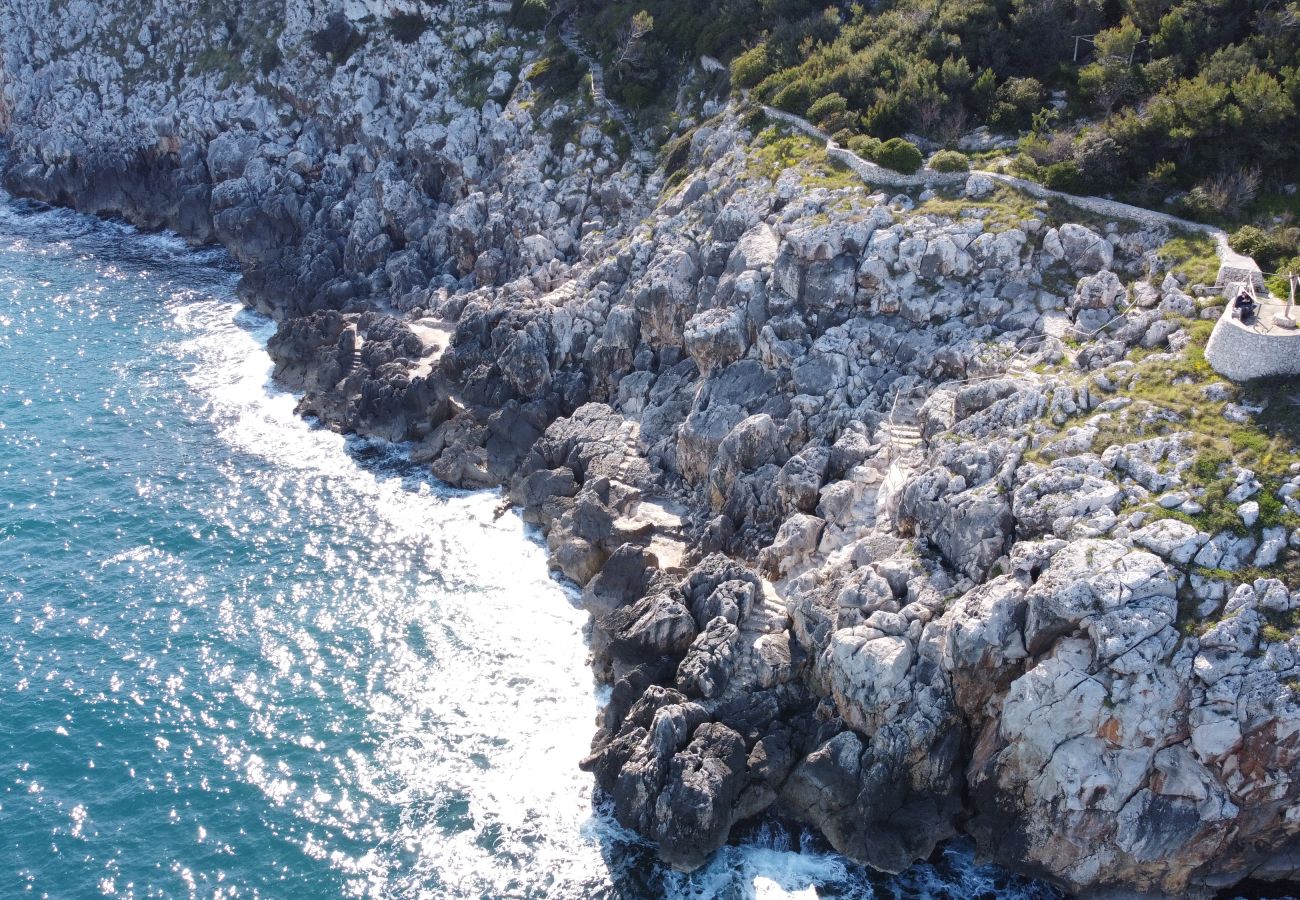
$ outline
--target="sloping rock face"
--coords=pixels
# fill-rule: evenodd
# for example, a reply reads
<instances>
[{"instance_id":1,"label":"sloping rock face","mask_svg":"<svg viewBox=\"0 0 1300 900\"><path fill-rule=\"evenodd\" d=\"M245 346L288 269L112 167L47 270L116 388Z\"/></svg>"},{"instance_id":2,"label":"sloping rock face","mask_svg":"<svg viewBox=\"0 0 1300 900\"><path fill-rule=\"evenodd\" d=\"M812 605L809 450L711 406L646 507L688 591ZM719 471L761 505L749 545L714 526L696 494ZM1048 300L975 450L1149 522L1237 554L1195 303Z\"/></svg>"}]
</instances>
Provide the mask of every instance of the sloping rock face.
<instances>
[{"instance_id":1,"label":"sloping rock face","mask_svg":"<svg viewBox=\"0 0 1300 900\"><path fill-rule=\"evenodd\" d=\"M1009 225L975 202L959 217L931 212L926 194L887 196L825 176L813 158L772 176L755 158L760 128L683 71L684 173L674 189L620 154L597 109L579 94L551 97L530 74L540 50L492 4L455 0L434 7L377 0L332 7L298 1L204 5L13 1L0 6L0 118L10 145L3 178L12 191L228 245L244 267L243 296L281 322L270 348L281 382L303 393L300 408L334 427L408 441L437 477L461 486L504 486L526 520L544 527L552 565L583 588L595 676L612 685L585 766L625 825L656 841L665 860L686 871L699 865L745 820L770 812L814 825L844 854L898 872L963 830L991 857L1086 895L1203 896L1243 878L1289 878L1296 870L1300 590L1268 575L1297 541L1274 523L1214 534L1150 512L1195 502L1190 434L1125 395L1129 349L1178 353L1194 303L1174 276L1157 281L1163 232L1055 221L1045 204ZM1258 518L1264 486L1247 471L1228 471L1234 501ZM1131 295L1136 301L1122 319L1074 352L1050 335L1098 329ZM1097 436L1130 420L1153 425L1153 438L1107 448ZM418 13L429 26L405 43L385 23ZM1270 503L1300 513L1300 472ZM1055 367L1053 376L1026 375L1029 361Z\"/></svg>"},{"instance_id":2,"label":"sloping rock face","mask_svg":"<svg viewBox=\"0 0 1300 900\"><path fill-rule=\"evenodd\" d=\"M539 104L527 71L538 56L531 35L513 29L492 4L461 1L429 6L392 0L333 5L290 0L249 3L77 2L51 6L41 0L18 0L5 4L1 90L10 147L4 178L10 190L91 212L119 214L146 227L170 227L197 241L221 241L244 266L244 295L265 311L291 315L363 305L379 297L402 304L438 285L452 291L476 284L501 285L526 272L549 284L577 257L583 229L601 229L619 219L643 183L638 169L619 163L611 139L583 126L585 108L578 99ZM398 17L421 23L419 36L408 42L394 36Z\"/></svg>"}]
</instances>

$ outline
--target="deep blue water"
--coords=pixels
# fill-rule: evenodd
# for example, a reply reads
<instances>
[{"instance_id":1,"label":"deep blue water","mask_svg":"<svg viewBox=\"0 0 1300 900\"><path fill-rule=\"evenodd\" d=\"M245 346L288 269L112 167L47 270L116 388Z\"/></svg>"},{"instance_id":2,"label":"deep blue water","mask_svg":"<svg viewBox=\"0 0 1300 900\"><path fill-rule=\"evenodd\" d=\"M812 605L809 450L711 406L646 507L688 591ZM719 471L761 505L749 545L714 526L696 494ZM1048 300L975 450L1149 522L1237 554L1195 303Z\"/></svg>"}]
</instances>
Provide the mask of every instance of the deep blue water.
<instances>
[{"instance_id":1,"label":"deep blue water","mask_svg":"<svg viewBox=\"0 0 1300 900\"><path fill-rule=\"evenodd\" d=\"M768 826L690 878L663 871L647 850L593 809L590 779L575 767L587 748L599 700L585 663L584 616L546 570L544 553L513 514L494 522L495 494L453 492L407 467L396 448L347 441L293 416L294 398L271 387L263 344L272 327L233 300L234 273L220 251L188 251L178 240L0 198L0 897L341 897L957 897L1041 894L972 864L960 847L899 879L876 879L811 841Z\"/></svg>"}]
</instances>

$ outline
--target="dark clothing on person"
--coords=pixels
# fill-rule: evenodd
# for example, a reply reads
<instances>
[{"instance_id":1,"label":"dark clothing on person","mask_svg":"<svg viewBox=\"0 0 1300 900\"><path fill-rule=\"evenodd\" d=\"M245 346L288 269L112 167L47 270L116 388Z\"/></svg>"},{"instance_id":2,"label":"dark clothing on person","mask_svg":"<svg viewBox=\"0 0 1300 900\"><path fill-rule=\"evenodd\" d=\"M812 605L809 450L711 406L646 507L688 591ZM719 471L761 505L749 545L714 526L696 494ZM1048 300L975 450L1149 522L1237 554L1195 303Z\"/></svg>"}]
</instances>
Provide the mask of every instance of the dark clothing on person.
<instances>
[{"instance_id":1,"label":"dark clothing on person","mask_svg":"<svg viewBox=\"0 0 1300 900\"><path fill-rule=\"evenodd\" d=\"M1241 319L1244 323L1248 323L1254 316L1256 307L1256 303L1253 299L1245 290L1239 293L1234 301L1234 308L1239 314Z\"/></svg>"}]
</instances>

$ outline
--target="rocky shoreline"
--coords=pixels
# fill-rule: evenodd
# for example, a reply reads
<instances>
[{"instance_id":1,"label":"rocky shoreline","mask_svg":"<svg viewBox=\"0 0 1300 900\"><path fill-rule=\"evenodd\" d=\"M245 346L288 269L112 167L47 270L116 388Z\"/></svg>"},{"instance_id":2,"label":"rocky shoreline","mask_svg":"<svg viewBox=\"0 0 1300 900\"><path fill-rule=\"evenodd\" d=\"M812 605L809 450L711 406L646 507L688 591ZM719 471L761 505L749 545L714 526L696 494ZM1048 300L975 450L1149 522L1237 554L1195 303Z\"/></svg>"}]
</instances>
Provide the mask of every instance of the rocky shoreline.
<instances>
[{"instance_id":1,"label":"rocky shoreline","mask_svg":"<svg viewBox=\"0 0 1300 900\"><path fill-rule=\"evenodd\" d=\"M270 346L277 378L329 427L413 443L415 458L453 486L499 487L545 534L553 566L584 588L595 676L613 686L585 761L622 823L657 843L663 860L683 870L700 866L738 823L771 810L818 828L839 851L887 872L901 871L959 832L972 835L984 855L1082 896L1207 896L1242 879L1294 879L1300 862L1294 774L1300 761L1300 586L1293 583L1300 473L1280 480L1225 459L1214 470L1243 526L1204 531L1203 415L1160 404L1150 373L1164 371L1219 418L1251 414L1236 388L1178 374L1216 301L1168 268L1166 226L1086 219L976 174L947 188L879 193L844 175L800 135L784 135L726 96L703 67L682 76L677 136L661 170L645 175L589 95L547 88L556 50L484 3L447 3L410 44L383 36L405 5L379 2L346 13L286 4L276 66L241 80L224 70L163 77L186 52L186 33L157 37L165 4L94 23L76 3L37 41L40 5L23 0L6 12L0 121L11 145L3 179L11 192L227 246L243 266L242 297L280 323ZM254 33L258 6L227 21L193 20L194 41ZM124 52L96 44L114 31L135 35Z\"/></svg>"}]
</instances>

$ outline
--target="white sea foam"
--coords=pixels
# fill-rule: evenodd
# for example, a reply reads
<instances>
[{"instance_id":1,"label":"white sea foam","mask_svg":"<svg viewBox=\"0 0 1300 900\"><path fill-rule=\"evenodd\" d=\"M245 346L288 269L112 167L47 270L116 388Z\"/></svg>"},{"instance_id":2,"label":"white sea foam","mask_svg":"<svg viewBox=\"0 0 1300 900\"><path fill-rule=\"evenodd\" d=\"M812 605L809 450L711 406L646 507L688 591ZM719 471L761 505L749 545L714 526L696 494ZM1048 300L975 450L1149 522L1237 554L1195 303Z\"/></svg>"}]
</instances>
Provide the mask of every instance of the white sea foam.
<instances>
[{"instance_id":1,"label":"white sea foam","mask_svg":"<svg viewBox=\"0 0 1300 900\"><path fill-rule=\"evenodd\" d=\"M581 631L585 618L570 593L548 577L542 549L529 541L517 515L493 521L494 494L452 491L420 478L400 477L363 465L349 452L347 439L306 422L294 413L295 397L270 383L271 365L262 348L275 329L272 322L220 299L179 306L176 322L190 336L182 352L198 361L187 380L211 405L211 417L233 449L257 455L301 476L343 480L369 512L383 519L382 540L421 542L433 530L445 545L433 554L452 590L429 593L467 646L438 647L437 669L397 631L379 627L374 636L388 646L389 689L405 703L380 709L391 737L373 758L358 766L358 778L368 792L389 805L432 804L433 816L410 815L382 844L420 848L422 858L400 877L378 852L353 862L370 884L419 896L421 879L492 885L508 897L517 880L554 879L558 896L581 896L608 883L619 853L608 844L634 845L637 838L592 811L592 781L575 767L587 747L597 707ZM848 876L842 859L830 854L807 854L758 844L726 850L704 871L688 877L662 871L656 878L669 897L810 898L820 884L842 883ZM440 820L463 799L466 828L449 833ZM527 871L500 870L502 855L527 856ZM454 607L457 586L475 588L474 602ZM459 758L443 754L446 738L467 746ZM482 846L485 829L499 842L488 850ZM443 739L430 739L430 728L440 731Z\"/></svg>"},{"instance_id":2,"label":"white sea foam","mask_svg":"<svg viewBox=\"0 0 1300 900\"><path fill-rule=\"evenodd\" d=\"M138 425L151 432L136 495L90 570L113 585L80 611L87 623L61 664L85 710L122 719L121 747L90 745L89 770L124 773L122 796L140 797L136 783L172 785L183 796L154 824L97 797L57 820L85 830L81 858L99 860L95 880L107 895L167 895L168 889L210 896L279 895L260 888L278 877L337 877L346 895L360 897L741 898L871 898L879 881L826 848L777 827L760 829L688 876L655 865L652 851L593 804L592 779L578 770L604 693L593 685L575 592L549 577L545 552L516 514L494 519L497 494L450 490L401 462L401 448L333 434L295 415L296 397L273 386L265 346L275 326L232 300L228 271L188 278L195 259L174 236L146 236L58 211L18 214L0 201L0 234L70 241L59 254L90 263L91 282L143 285L135 315L171 316L164 324L116 323L122 335L154 327L144 356L115 364L103 383L129 449L136 449ZM891 883L890 896L956 897L987 890L992 880L959 854L946 872L924 865ZM177 857L166 883L155 860L102 852L103 840L142 827ZM39 663L41 628L30 637L34 668ZM104 297L109 329L120 312Z\"/></svg>"}]
</instances>

